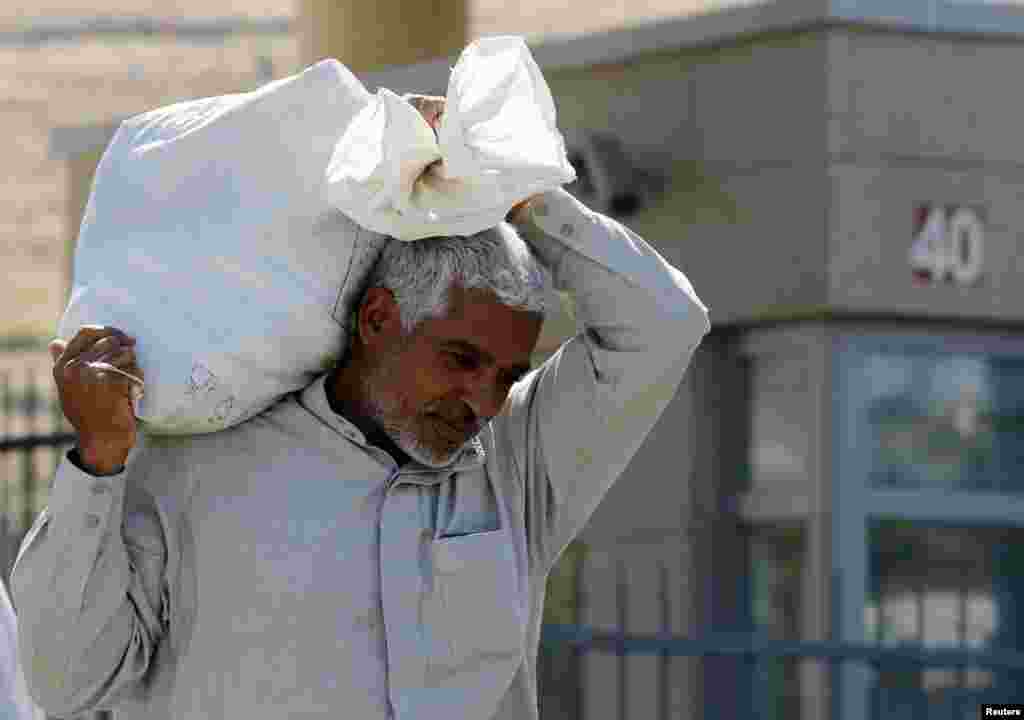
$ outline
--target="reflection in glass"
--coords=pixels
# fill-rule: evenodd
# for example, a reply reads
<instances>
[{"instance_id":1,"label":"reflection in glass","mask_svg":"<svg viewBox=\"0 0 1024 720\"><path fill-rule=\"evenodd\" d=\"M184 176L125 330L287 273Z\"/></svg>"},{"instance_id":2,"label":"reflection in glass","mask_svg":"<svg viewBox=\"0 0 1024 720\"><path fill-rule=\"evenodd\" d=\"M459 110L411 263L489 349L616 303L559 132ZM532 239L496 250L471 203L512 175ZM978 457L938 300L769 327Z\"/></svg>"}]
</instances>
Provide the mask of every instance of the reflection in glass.
<instances>
[{"instance_id":1,"label":"reflection in glass","mask_svg":"<svg viewBox=\"0 0 1024 720\"><path fill-rule=\"evenodd\" d=\"M905 349L858 353L849 379L857 408L856 423L866 434L862 451L869 458L868 481L872 487L904 490L930 488L954 491L1018 494L1024 492L1024 479L1018 469L1024 466L1024 358Z\"/></svg>"},{"instance_id":2,"label":"reflection in glass","mask_svg":"<svg viewBox=\"0 0 1024 720\"><path fill-rule=\"evenodd\" d=\"M987 527L963 528L924 525L887 519L874 525L870 533L871 595L864 614L868 641L894 647L899 645L972 649L1021 648L1019 608L1024 608L1024 587L1019 578L1020 561L1024 558L1024 529ZM874 700L876 717L887 717L901 708L928 707L933 714L967 704L993 692L999 697L1016 695L1019 678L978 667L950 668L924 668L908 663L888 663L877 666Z\"/></svg>"},{"instance_id":3,"label":"reflection in glass","mask_svg":"<svg viewBox=\"0 0 1024 720\"><path fill-rule=\"evenodd\" d=\"M863 614L867 642L888 646L973 649L977 651L1024 650L1024 529L1004 527L1012 523L995 512L984 527L956 527L957 494L1024 495L1024 354L1004 342L989 342L983 338L882 335L850 339L840 357L837 459L841 470L836 482L868 487L874 514L869 516L869 592ZM1014 702L1024 695L1021 673L977 667L926 667L907 661L887 660L872 667L871 717L975 718L979 702ZM921 514L934 520L912 522L885 514L885 498L890 492L919 493Z\"/></svg>"}]
</instances>

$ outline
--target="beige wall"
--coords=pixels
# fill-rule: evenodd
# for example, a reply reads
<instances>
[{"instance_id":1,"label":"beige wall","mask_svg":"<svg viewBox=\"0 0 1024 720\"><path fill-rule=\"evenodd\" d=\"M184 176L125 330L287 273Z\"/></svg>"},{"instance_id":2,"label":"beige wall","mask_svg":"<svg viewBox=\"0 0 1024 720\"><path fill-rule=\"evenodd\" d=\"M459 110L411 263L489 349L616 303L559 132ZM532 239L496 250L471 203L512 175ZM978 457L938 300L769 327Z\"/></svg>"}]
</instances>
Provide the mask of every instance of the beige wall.
<instances>
[{"instance_id":1,"label":"beige wall","mask_svg":"<svg viewBox=\"0 0 1024 720\"><path fill-rule=\"evenodd\" d=\"M980 164L958 166L934 160L894 159L883 162L866 160L833 164L830 171L833 213L829 277L833 306L854 311L886 312L895 307L906 313L935 317L959 317L1011 322L1024 321L1024 264L1019 253L1019 238L1024 230L1024 170L1001 170ZM949 283L921 287L913 283L908 255L912 240L914 206L920 203L955 204L981 208L986 219L983 274L975 285L965 287Z\"/></svg>"},{"instance_id":2,"label":"beige wall","mask_svg":"<svg viewBox=\"0 0 1024 720\"><path fill-rule=\"evenodd\" d=\"M1024 126L1024 95L1012 91L1014 70L1024 59L1024 43L974 38L837 31L830 37L829 141L832 157L828 181L830 186L829 299L836 309L866 312L899 312L924 316L973 318L1017 323L1024 320L1024 264L1019 258L1019 238L1024 227L1024 146L1020 142L1020 128ZM984 271L979 281L969 288L948 283L920 288L913 283L907 255L912 241L914 207L924 203L980 207L985 218Z\"/></svg>"},{"instance_id":3,"label":"beige wall","mask_svg":"<svg viewBox=\"0 0 1024 720\"><path fill-rule=\"evenodd\" d=\"M824 156L826 136L822 121L826 96L828 45L824 33L805 31L767 34L752 39L706 48L650 53L630 58L628 62L557 70L545 73L556 99L560 125L568 134L583 128L616 132L624 137L632 149L654 151L676 160L700 159L730 166L754 167L765 163L790 164L806 160L819 161Z\"/></svg>"},{"instance_id":4,"label":"beige wall","mask_svg":"<svg viewBox=\"0 0 1024 720\"><path fill-rule=\"evenodd\" d=\"M830 79L829 104L829 146L833 153L850 153L866 158L883 156L916 157L944 162L989 163L995 168L1024 162L1024 145L1020 141L1020 129L1024 123L1024 95L1016 91L1016 70L1024 57L1024 43L1010 39L876 32L856 30L834 31L829 37L828 60Z\"/></svg>"},{"instance_id":5,"label":"beige wall","mask_svg":"<svg viewBox=\"0 0 1024 720\"><path fill-rule=\"evenodd\" d=\"M686 271L718 324L786 316L822 307L827 299L828 186L825 125L827 41L823 33L784 33L717 48L644 55L620 64L548 72L562 127L571 145L584 130L609 132L620 138L639 166L667 176L668 189L652 198L650 208L628 222L649 241L668 248L672 260Z\"/></svg>"},{"instance_id":6,"label":"beige wall","mask_svg":"<svg viewBox=\"0 0 1024 720\"><path fill-rule=\"evenodd\" d=\"M392 66L400 66L445 56L462 49L468 40L467 0L441 0L434 2L404 0L298 0L299 15L300 55L305 65L333 56L356 72L370 71Z\"/></svg>"},{"instance_id":7,"label":"beige wall","mask_svg":"<svg viewBox=\"0 0 1024 720\"><path fill-rule=\"evenodd\" d=\"M73 259L81 222L89 196L95 171L102 154L102 149L76 155L68 159L65 176L67 185L66 197L67 201L66 245L63 297L66 304L73 279Z\"/></svg>"}]
</instances>

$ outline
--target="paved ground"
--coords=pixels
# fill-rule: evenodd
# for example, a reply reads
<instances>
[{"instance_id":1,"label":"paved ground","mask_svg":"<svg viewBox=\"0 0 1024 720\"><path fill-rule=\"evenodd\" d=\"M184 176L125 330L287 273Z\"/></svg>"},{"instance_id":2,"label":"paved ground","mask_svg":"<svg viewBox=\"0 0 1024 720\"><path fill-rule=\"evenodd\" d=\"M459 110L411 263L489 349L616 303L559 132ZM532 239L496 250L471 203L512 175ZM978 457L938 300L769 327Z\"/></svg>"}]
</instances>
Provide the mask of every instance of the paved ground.
<instances>
[{"instance_id":1,"label":"paved ground","mask_svg":"<svg viewBox=\"0 0 1024 720\"><path fill-rule=\"evenodd\" d=\"M52 127L100 123L116 115L135 113L179 99L249 89L259 83L256 55L272 56L276 74L286 74L296 68L294 37L239 39L221 47L192 46L141 38L112 38L33 48L0 46L0 137L4 138L0 175L0 262L6 282L0 285L0 339L14 335L49 336L62 309L61 287L65 235L64 206L66 199L63 162L48 157L48 135ZM471 11L471 34L516 33L531 35L583 32L620 26L652 18L686 14L703 6L734 4L745 0L648 0L642 4L623 0L533 0L523 3L508 3L503 0L477 0ZM166 17L285 16L292 14L292 0L34 0L30 2L0 2L0 30L24 29L41 19L124 14Z\"/></svg>"}]
</instances>

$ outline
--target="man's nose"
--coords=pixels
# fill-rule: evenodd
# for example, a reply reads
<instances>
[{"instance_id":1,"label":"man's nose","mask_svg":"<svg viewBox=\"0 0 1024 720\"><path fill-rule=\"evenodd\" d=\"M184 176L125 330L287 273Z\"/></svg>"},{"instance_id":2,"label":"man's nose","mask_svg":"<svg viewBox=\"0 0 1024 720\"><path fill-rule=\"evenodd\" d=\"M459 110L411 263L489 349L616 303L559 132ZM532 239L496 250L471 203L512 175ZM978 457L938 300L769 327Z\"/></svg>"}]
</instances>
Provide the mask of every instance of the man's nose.
<instances>
[{"instance_id":1,"label":"man's nose","mask_svg":"<svg viewBox=\"0 0 1024 720\"><path fill-rule=\"evenodd\" d=\"M481 422L497 415L504 403L506 393L504 388L499 387L496 372L487 370L474 374L473 378L467 382L463 399L476 415L476 421Z\"/></svg>"}]
</instances>

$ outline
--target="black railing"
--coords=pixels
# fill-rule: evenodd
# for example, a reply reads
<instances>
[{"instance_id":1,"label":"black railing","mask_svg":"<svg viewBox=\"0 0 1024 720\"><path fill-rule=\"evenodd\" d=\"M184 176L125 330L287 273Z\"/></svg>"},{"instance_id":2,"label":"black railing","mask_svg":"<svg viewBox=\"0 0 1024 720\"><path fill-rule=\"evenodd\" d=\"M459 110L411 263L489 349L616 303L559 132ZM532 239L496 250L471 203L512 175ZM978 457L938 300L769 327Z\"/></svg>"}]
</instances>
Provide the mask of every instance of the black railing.
<instances>
[{"instance_id":1,"label":"black railing","mask_svg":"<svg viewBox=\"0 0 1024 720\"><path fill-rule=\"evenodd\" d=\"M0 577L6 583L22 538L48 500L50 482L64 452L74 439L60 410L47 361L26 352L23 357L9 360L8 370L0 365ZM0 354L0 360L8 361L9 355Z\"/></svg>"},{"instance_id":2,"label":"black railing","mask_svg":"<svg viewBox=\"0 0 1024 720\"><path fill-rule=\"evenodd\" d=\"M41 448L60 448L73 442L75 437L73 433L60 432L43 435L24 436L11 438L0 438L0 453L21 451L25 452Z\"/></svg>"},{"instance_id":3,"label":"black railing","mask_svg":"<svg viewBox=\"0 0 1024 720\"><path fill-rule=\"evenodd\" d=\"M699 638L661 634L626 634L581 626L544 625L541 642L555 646L568 645L581 652L599 652L621 655L655 655L699 657L710 656L771 657L806 659L810 658L842 662L854 661L872 664L914 665L937 669L968 667L1012 671L1024 671L1024 653L1006 650L991 650L981 651L953 648L930 648L906 646L886 646L820 641L785 641L763 637L750 633L712 633Z\"/></svg>"},{"instance_id":4,"label":"black railing","mask_svg":"<svg viewBox=\"0 0 1024 720\"><path fill-rule=\"evenodd\" d=\"M581 554L588 558L572 577L581 584L572 592L562 591L563 598L575 597L572 611L545 612L538 671L542 720L585 720L597 716L619 720L648 719L751 717L763 720L823 718L830 720L885 720L896 716L917 720L950 720L976 716L981 703L1014 702L1024 684L1024 650L1006 647L934 646L789 638L776 629L752 625L687 636L685 628L694 590L677 586L685 580L669 573L664 560L676 551L635 561L645 555L625 548L599 553L590 548ZM556 599L549 577L548 603Z\"/></svg>"},{"instance_id":5,"label":"black railing","mask_svg":"<svg viewBox=\"0 0 1024 720\"><path fill-rule=\"evenodd\" d=\"M966 650L953 648L895 647L833 642L782 641L747 633L712 633L697 638L664 634L629 634L574 625L546 624L542 630L542 645L548 652L569 647L581 657L593 653L618 656L620 666L619 677L625 679L625 666L630 656L656 656L662 658L661 668L666 666L665 658L674 657L704 658L722 656L742 658L752 665L771 659L817 660L827 662L833 669L845 663L858 663L877 671L912 668L918 673L927 670L972 668L1004 675L1024 672L1024 653L1010 650ZM867 705L871 717L881 720L892 716L893 708L899 706L900 716L918 720L934 720L940 711L942 717L959 718L976 715L979 704L1011 701L999 687L951 689L944 694L945 705L942 709L929 700L921 687L892 688L871 687ZM844 720L844 707L840 704L832 707L831 720ZM759 713L763 709L753 702L746 717L762 717ZM665 706L661 704L656 717L660 720L668 720ZM585 705L572 720L582 720L588 716ZM622 720L628 718L620 698L618 717ZM737 693L745 693L742 681L736 688ZM708 717L707 713L696 711L694 717ZM617 697L623 698L625 688L620 686Z\"/></svg>"}]
</instances>

